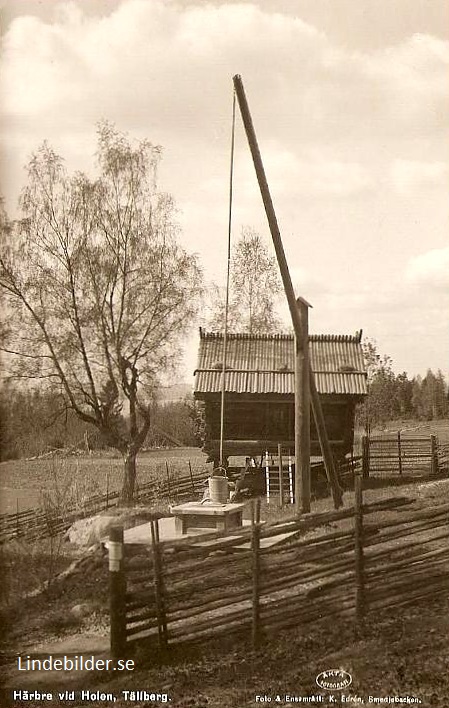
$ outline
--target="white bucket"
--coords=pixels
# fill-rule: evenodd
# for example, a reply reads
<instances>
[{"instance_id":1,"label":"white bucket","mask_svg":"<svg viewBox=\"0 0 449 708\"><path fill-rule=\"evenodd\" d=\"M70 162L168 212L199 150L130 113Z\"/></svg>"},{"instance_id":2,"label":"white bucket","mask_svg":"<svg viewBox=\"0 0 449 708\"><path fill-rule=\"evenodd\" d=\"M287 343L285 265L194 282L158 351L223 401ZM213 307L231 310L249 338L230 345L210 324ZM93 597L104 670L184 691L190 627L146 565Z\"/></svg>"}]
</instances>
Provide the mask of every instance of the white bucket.
<instances>
[{"instance_id":1,"label":"white bucket","mask_svg":"<svg viewBox=\"0 0 449 708\"><path fill-rule=\"evenodd\" d=\"M220 476L213 476L208 479L209 486L209 490L210 500L215 503L222 504L226 504L228 497L228 482L227 478Z\"/></svg>"}]
</instances>

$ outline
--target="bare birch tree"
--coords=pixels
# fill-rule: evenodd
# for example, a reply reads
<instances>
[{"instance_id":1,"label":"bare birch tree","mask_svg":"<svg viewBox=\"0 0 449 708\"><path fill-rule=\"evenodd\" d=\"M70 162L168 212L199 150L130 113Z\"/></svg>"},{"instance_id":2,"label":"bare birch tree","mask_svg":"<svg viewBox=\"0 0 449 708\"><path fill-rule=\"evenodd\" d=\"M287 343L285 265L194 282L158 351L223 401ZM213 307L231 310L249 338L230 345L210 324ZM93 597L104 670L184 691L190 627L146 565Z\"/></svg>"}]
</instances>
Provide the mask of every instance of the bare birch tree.
<instances>
[{"instance_id":1,"label":"bare birch tree","mask_svg":"<svg viewBox=\"0 0 449 708\"><path fill-rule=\"evenodd\" d=\"M231 262L230 292L228 318L228 326L231 331L242 331L250 334L275 332L281 326L279 318L276 313L276 301L282 289L276 258L270 254L259 233L247 227L242 230L242 234L236 244ZM214 330L222 330L224 326L225 308L225 292L213 284L211 293L212 301L212 312L208 326Z\"/></svg>"},{"instance_id":2,"label":"bare birch tree","mask_svg":"<svg viewBox=\"0 0 449 708\"><path fill-rule=\"evenodd\" d=\"M3 228L0 261L0 285L7 300L8 322L3 343L15 376L44 379L62 391L66 402L82 420L96 426L109 444L120 451L124 459L123 502L133 499L136 474L136 456L149 430L152 393L160 373L175 365L178 358L180 341L195 316L201 291L201 272L196 258L179 245L173 198L157 190L156 178L161 149L146 141L134 144L107 122L98 128L98 178L92 179L81 173L69 176L60 157L45 143L32 158L28 167L28 182L20 201L22 217L15 225L11 234Z\"/></svg>"}]
</instances>

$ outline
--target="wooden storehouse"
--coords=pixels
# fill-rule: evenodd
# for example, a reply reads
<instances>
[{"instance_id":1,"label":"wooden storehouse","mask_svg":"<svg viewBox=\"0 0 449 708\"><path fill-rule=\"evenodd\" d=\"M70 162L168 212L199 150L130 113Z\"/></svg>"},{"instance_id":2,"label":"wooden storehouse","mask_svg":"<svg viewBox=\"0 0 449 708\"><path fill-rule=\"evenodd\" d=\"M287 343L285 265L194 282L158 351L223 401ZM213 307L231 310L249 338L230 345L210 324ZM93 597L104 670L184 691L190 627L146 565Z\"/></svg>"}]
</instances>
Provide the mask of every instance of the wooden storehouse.
<instances>
[{"instance_id":1,"label":"wooden storehouse","mask_svg":"<svg viewBox=\"0 0 449 708\"><path fill-rule=\"evenodd\" d=\"M224 418L224 455L260 455L266 450L276 454L279 442L294 455L294 336L290 334L228 334ZM336 460L341 459L353 449L355 407L367 393L367 380L359 332L355 336L343 335L309 335L310 360L322 406L328 435ZM219 460L220 420L223 359L223 334L200 331L198 365L195 371L194 397L203 402L204 430L204 451L214 460ZM311 455L320 456L320 448L313 419L311 414Z\"/></svg>"}]
</instances>

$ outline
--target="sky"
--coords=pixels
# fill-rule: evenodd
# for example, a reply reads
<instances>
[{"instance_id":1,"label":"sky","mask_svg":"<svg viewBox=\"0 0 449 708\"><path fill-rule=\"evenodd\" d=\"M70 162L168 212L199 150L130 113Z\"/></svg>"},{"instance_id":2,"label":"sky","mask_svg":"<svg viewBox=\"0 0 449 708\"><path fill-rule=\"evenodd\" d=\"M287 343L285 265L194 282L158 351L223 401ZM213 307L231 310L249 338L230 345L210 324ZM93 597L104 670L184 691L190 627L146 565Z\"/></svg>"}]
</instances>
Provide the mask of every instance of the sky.
<instances>
[{"instance_id":1,"label":"sky","mask_svg":"<svg viewBox=\"0 0 449 708\"><path fill-rule=\"evenodd\" d=\"M270 0L254 2L207 2L180 0L2 0L1 6L0 109L1 191L12 216L26 176L23 168L30 156L45 139L64 157L68 168L93 172L97 121L106 118L135 140L146 138L164 148L159 180L161 188L175 196L184 247L199 256L207 282L224 283L226 272L229 167L234 73L242 76L296 294L311 303L309 330L313 333L351 334L360 329L393 359L394 371L425 375L429 367L449 375L449 0ZM237 118L232 243L246 226L257 230L274 252L242 124ZM185 359L178 380L190 381L195 367L198 331L196 326L185 344ZM288 329L290 316L283 298L279 304Z\"/></svg>"}]
</instances>

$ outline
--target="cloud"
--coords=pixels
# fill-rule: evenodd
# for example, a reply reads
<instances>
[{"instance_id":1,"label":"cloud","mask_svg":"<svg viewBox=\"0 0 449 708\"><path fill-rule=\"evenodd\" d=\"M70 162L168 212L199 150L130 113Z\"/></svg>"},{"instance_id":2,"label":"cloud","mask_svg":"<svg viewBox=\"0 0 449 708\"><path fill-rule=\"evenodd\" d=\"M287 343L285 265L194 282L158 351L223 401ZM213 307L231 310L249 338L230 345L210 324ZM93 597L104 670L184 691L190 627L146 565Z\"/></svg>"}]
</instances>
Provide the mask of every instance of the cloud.
<instances>
[{"instance_id":1,"label":"cloud","mask_svg":"<svg viewBox=\"0 0 449 708\"><path fill-rule=\"evenodd\" d=\"M266 173L269 177L270 189L281 196L283 200L294 199L301 195L312 196L332 195L337 198L353 196L374 186L373 177L367 167L359 163L332 159L324 150L317 154L297 155L292 151L283 150L281 145L276 142L265 145L263 160ZM254 165L246 159L237 177L240 181L240 196L250 199L254 193L255 177ZM207 194L216 196L224 194L226 189L226 174L207 180L201 187Z\"/></svg>"},{"instance_id":2,"label":"cloud","mask_svg":"<svg viewBox=\"0 0 449 708\"><path fill-rule=\"evenodd\" d=\"M448 43L421 34L396 47L368 53L352 52L334 46L322 31L291 15L269 12L255 4L197 4L182 8L171 2L128 0L107 17L87 17L75 3L62 4L52 25L30 17L16 18L4 38L2 91L6 113L13 119L53 112L53 125L72 128L74 116L78 123L103 115L141 128L145 120L149 128L163 113L165 130L179 131L183 126L193 132L200 121L208 136L220 135L227 127L230 78L236 71L248 78L261 127L296 142L325 135L369 134L392 130L400 119L406 133L429 128L429 121L443 122L441 99L447 94Z\"/></svg>"},{"instance_id":3,"label":"cloud","mask_svg":"<svg viewBox=\"0 0 449 708\"><path fill-rule=\"evenodd\" d=\"M433 249L412 258L409 261L406 268L406 278L410 283L433 288L443 288L449 292L449 247L444 248Z\"/></svg>"},{"instance_id":4,"label":"cloud","mask_svg":"<svg viewBox=\"0 0 449 708\"><path fill-rule=\"evenodd\" d=\"M269 146L265 153L265 159L270 171L270 181L276 191L285 197L303 194L308 195L324 195L329 194L338 197L344 197L356 194L372 186L372 180L368 169L362 164L350 161L335 160L323 150L316 154L301 155L297 156L293 152L283 150L280 145Z\"/></svg>"},{"instance_id":5,"label":"cloud","mask_svg":"<svg viewBox=\"0 0 449 708\"><path fill-rule=\"evenodd\" d=\"M427 35L415 35L397 46L362 52L335 45L324 32L293 15L269 11L256 4L180 4L155 0L127 0L104 17L86 15L82 4L57 2L53 23L33 17L16 17L4 35L0 87L4 161L10 165L7 192L18 191L19 168L41 141L48 138L74 168L88 169L95 146L94 124L105 116L137 137L148 137L171 151L171 167L182 160L191 167L196 159L209 195L225 173L223 162L228 156L233 73L242 73L273 192L293 201L300 195L340 199L361 194L382 185L383 175L389 175L389 185L404 193L422 185L436 185L444 176L442 126L447 125L449 43ZM245 175L246 182L254 182L252 165ZM419 153L425 146L426 162Z\"/></svg>"},{"instance_id":6,"label":"cloud","mask_svg":"<svg viewBox=\"0 0 449 708\"><path fill-rule=\"evenodd\" d=\"M265 13L255 5L247 4L226 6L195 5L181 9L174 4L152 0L128 0L106 18L87 18L74 3L67 6L55 23L47 24L30 17L19 18L14 21L4 40L4 60L12 71L3 81L3 92L11 115L24 113L37 114L44 108L51 109L57 102L62 109L78 104L80 96L91 95L103 109L126 110L131 104L135 119L152 107L154 112L163 108L168 124L179 125L180 113L184 119L198 121L197 109L200 104L206 117L214 112L213 105L223 95L220 105L225 103L228 97L231 74L247 69L252 72L257 57L259 72L268 71L266 79L269 85L279 69L287 62L291 66L302 60L313 64L319 49L315 44L323 41L318 32L299 20L276 14ZM19 86L27 86L27 91L18 90ZM224 90L223 82L228 83L228 92ZM276 64L272 63L273 54L277 56ZM270 52L262 51L269 44Z\"/></svg>"},{"instance_id":7,"label":"cloud","mask_svg":"<svg viewBox=\"0 0 449 708\"><path fill-rule=\"evenodd\" d=\"M165 147L160 174L162 187L173 194L180 210L184 247L200 253L206 275L220 281L226 260L227 207L233 74L242 74L286 251L298 292L313 304L313 321L326 331L352 331L366 323L392 322L388 332L401 332L403 350L415 347L403 333L403 316L409 316L411 299L438 320L448 262L445 248L449 211L445 186L449 172L444 157L447 151L449 42L426 33L387 32L389 47L379 33L377 42L344 41L343 30L355 33L350 17L343 19L337 9L324 18L320 9L303 15L300 6L316 7L314 3L278 3L289 11L272 10L276 3L174 0L124 0L120 5L103 3L103 16L86 10L90 3L57 1L52 20L16 15L3 34L0 82L0 123L7 204L10 209L24 181L23 164L45 138L65 157L68 169L92 170L95 147L95 122L105 117L137 139L145 137ZM270 238L242 123L237 116L234 230L248 224ZM387 28L416 25L405 3L385 19L388 3L369 3L371 15ZM357 3L344 3L356 26L363 14ZM429 253L413 257L404 269L404 253L418 254L424 242ZM370 23L363 17L365 35ZM441 356L447 359L445 342Z\"/></svg>"},{"instance_id":8,"label":"cloud","mask_svg":"<svg viewBox=\"0 0 449 708\"><path fill-rule=\"evenodd\" d=\"M431 162L398 159L393 161L390 174L392 183L397 190L401 193L405 193L423 188L437 186L447 187L449 172L449 165L441 161Z\"/></svg>"},{"instance_id":9,"label":"cloud","mask_svg":"<svg viewBox=\"0 0 449 708\"><path fill-rule=\"evenodd\" d=\"M448 108L447 101L447 73L449 66L449 42L428 35L416 34L396 46L390 47L360 57L362 72L372 97L369 97L365 105L373 111L372 118L375 123L382 113L382 122L390 120L395 129L405 130L407 135L428 134L429 129L444 130Z\"/></svg>"}]
</instances>

